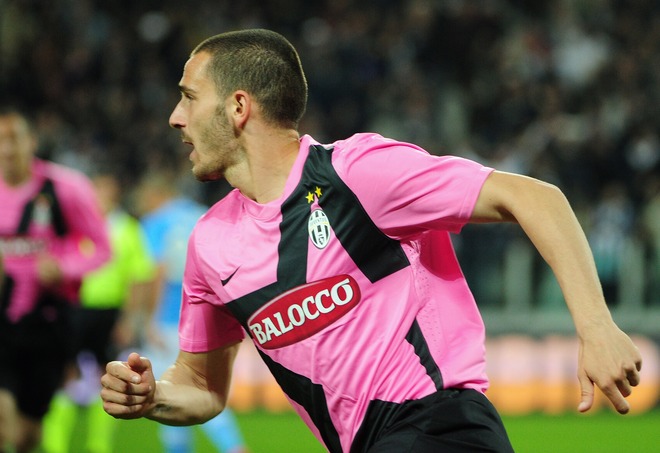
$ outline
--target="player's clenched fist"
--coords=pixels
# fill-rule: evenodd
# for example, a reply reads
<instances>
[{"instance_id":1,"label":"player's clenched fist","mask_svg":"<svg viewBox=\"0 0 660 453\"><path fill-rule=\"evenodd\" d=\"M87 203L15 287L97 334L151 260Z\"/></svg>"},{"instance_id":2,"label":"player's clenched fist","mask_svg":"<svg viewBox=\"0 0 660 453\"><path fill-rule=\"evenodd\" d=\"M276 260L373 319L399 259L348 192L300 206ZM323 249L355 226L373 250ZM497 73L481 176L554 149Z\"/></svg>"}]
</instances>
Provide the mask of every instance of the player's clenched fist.
<instances>
[{"instance_id":1,"label":"player's clenched fist","mask_svg":"<svg viewBox=\"0 0 660 453\"><path fill-rule=\"evenodd\" d=\"M139 418L146 415L154 406L155 382L150 361L136 353L131 353L126 362L114 361L107 364L105 373L101 379L102 388L101 393L104 409L108 414L116 418L127 419Z\"/></svg>"}]
</instances>

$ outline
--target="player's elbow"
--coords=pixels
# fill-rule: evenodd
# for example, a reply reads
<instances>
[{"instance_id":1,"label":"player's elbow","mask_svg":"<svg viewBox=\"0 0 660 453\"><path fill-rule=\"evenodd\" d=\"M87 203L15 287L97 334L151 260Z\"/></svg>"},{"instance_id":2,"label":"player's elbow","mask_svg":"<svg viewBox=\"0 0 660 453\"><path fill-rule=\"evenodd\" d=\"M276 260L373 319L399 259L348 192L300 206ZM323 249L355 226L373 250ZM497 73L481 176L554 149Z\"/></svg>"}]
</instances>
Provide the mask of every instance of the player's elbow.
<instances>
[{"instance_id":1,"label":"player's elbow","mask_svg":"<svg viewBox=\"0 0 660 453\"><path fill-rule=\"evenodd\" d=\"M213 393L214 392L209 392L207 402L204 406L202 410L196 413L194 417L194 424L201 424L205 423L214 418L227 408L227 398L218 395Z\"/></svg>"}]
</instances>

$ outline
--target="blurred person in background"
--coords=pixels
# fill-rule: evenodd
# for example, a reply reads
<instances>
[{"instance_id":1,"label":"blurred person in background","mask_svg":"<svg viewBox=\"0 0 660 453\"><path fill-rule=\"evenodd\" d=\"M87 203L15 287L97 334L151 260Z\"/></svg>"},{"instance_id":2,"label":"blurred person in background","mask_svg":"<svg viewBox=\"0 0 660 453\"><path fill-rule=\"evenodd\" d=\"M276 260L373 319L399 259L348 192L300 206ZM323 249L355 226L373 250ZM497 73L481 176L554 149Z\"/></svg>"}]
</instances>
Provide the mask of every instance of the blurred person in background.
<instances>
[{"instance_id":1,"label":"blurred person in background","mask_svg":"<svg viewBox=\"0 0 660 453\"><path fill-rule=\"evenodd\" d=\"M30 100L41 132L50 127L54 155L82 167L107 152L137 181L150 161L175 156L178 143L159 129L176 93L168 89L180 79L180 62L187 57L187 43L207 30L240 28L251 22L287 31L304 56L311 88L309 104L299 129L321 140L367 130L420 145L439 155L445 150L508 171L539 177L538 169L525 165L534 156L541 154L557 163L557 178L541 178L560 185L577 210L592 211L607 180L623 180L634 203L640 197L641 165L653 164L653 177L660 177L660 165L648 159L649 139L635 131L644 123L650 131L660 131L660 70L656 69L660 58L660 3L654 0L582 2L510 2L403 0L352 2L288 2L285 15L281 3L246 0L238 3L202 0L197 8L182 11L178 1L162 0L157 8L150 2L42 2L11 0L0 3L0 94ZM492 271L492 260L467 257L472 248L457 249L469 281ZM480 281L480 305L497 305L502 298L501 285ZM477 229L481 242L504 243L506 238L494 238L491 229ZM635 203L635 215L639 217L645 206ZM643 295L634 292L625 300L639 300ZM640 325L621 319L629 329Z\"/></svg>"},{"instance_id":2,"label":"blurred person in background","mask_svg":"<svg viewBox=\"0 0 660 453\"><path fill-rule=\"evenodd\" d=\"M179 350L178 330L184 269L187 245L190 234L200 216L206 212L207 207L187 196L178 188L178 179L174 173L160 170L148 172L139 185L137 192L137 202L141 220L147 239L148 247L153 259L157 263L156 298L148 334L146 347L143 353L151 358L155 373L161 376L174 361ZM202 424L201 428L213 445L222 453L247 453L247 448L232 410L227 408L221 414ZM194 449L194 439L192 427L172 426L161 424L158 429L159 437L167 453L192 453Z\"/></svg>"},{"instance_id":3,"label":"blurred person in background","mask_svg":"<svg viewBox=\"0 0 660 453\"><path fill-rule=\"evenodd\" d=\"M653 304L660 305L660 178L654 178L647 185L647 202L641 217L642 228L647 242L649 243L648 269L648 284L647 291L651 296L649 301Z\"/></svg>"},{"instance_id":4,"label":"blurred person in background","mask_svg":"<svg viewBox=\"0 0 660 453\"><path fill-rule=\"evenodd\" d=\"M107 230L90 180L80 172L36 157L38 139L28 118L16 109L8 108L0 111L0 252L3 261L4 275L0 300L0 452L29 452L40 443L43 418L56 391L62 384L66 370L72 369L74 349L70 315L71 306L78 303L80 283L84 275L106 262L111 254Z\"/></svg>"},{"instance_id":5,"label":"blurred person in background","mask_svg":"<svg viewBox=\"0 0 660 453\"><path fill-rule=\"evenodd\" d=\"M484 354L485 327L451 246L450 233L458 233L467 223L510 222L519 224L558 279L580 340L577 371L582 394L578 411L591 410L597 385L621 414L630 411L626 398L638 384L642 358L632 341L614 322L606 304L586 237L564 194L557 187L529 177L503 172L455 156L434 156L415 145L364 132L324 146L297 130L307 102L307 82L296 50L283 36L268 30L243 30L214 36L197 45L186 62L179 85L181 97L170 117L170 125L180 132L182 142L191 145L192 172L200 182L225 178L235 189L200 218L189 240L184 277L179 330L180 351L173 365L156 381L150 360L135 353L107 365L101 394L108 414L127 419L145 417L167 424L182 425L205 422L225 409L234 359L246 331L302 420L330 452L364 452L513 451L498 413L484 394L488 386Z\"/></svg>"},{"instance_id":6,"label":"blurred person in background","mask_svg":"<svg viewBox=\"0 0 660 453\"><path fill-rule=\"evenodd\" d=\"M111 170L100 170L91 178L109 230L113 255L110 261L84 277L80 293L80 306L75 308L72 313L73 332L76 338L76 350L80 376L66 383L62 391L58 392L44 421L43 449L48 453L67 453L72 451L72 436L82 408L87 408L87 431L84 443L85 451L91 453L109 453L113 452L115 420L104 412L99 394L101 375L106 363L117 358L120 351L131 346L137 346L139 328L145 322L144 315L150 302L155 272L155 265L148 254L145 236L138 219L128 213L122 204L124 193L120 178Z\"/></svg>"},{"instance_id":7,"label":"blurred person in background","mask_svg":"<svg viewBox=\"0 0 660 453\"><path fill-rule=\"evenodd\" d=\"M620 300L620 290L619 286L621 269L626 266L624 253L627 245L626 238L630 237L635 221L633 206L623 184L618 182L611 182L604 186L599 200L592 212L591 224L588 235L589 242L593 251L596 266L606 300L610 306L615 306Z\"/></svg>"}]
</instances>

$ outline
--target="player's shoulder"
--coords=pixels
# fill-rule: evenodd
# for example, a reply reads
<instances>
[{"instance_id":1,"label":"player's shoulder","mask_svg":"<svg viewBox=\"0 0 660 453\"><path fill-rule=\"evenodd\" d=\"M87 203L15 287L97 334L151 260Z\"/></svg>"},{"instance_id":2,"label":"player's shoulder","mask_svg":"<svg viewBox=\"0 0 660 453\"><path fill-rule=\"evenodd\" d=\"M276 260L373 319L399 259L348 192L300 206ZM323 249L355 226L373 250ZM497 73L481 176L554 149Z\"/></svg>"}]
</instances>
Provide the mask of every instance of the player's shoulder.
<instances>
[{"instance_id":1,"label":"player's shoulder","mask_svg":"<svg viewBox=\"0 0 660 453\"><path fill-rule=\"evenodd\" d=\"M240 223L242 209L240 201L241 194L236 188L221 199L216 202L212 205L199 217L191 231L191 237L190 246L194 249L205 248L210 244L218 244L218 238L223 238L230 237L236 225Z\"/></svg>"},{"instance_id":2,"label":"player's shoulder","mask_svg":"<svg viewBox=\"0 0 660 453\"><path fill-rule=\"evenodd\" d=\"M34 173L40 177L50 179L54 184L56 188L76 191L83 190L87 191L92 185L90 179L82 171L51 161L35 159L33 166Z\"/></svg>"},{"instance_id":3,"label":"player's shoulder","mask_svg":"<svg viewBox=\"0 0 660 453\"><path fill-rule=\"evenodd\" d=\"M383 143L392 142L393 140L387 138L377 133L371 133L363 132L361 133L356 133L344 139L335 141L332 145L335 149L346 150L356 148L370 148L376 146L378 146Z\"/></svg>"},{"instance_id":4,"label":"player's shoulder","mask_svg":"<svg viewBox=\"0 0 660 453\"><path fill-rule=\"evenodd\" d=\"M234 223L240 218L242 207L241 199L242 195L238 189L232 189L229 193L209 207L201 216L199 219L198 224Z\"/></svg>"},{"instance_id":5,"label":"player's shoulder","mask_svg":"<svg viewBox=\"0 0 660 453\"><path fill-rule=\"evenodd\" d=\"M331 145L338 154L349 156L368 154L381 151L385 152L411 150L420 151L426 153L426 151L414 144L398 140L391 138L385 137L377 133L357 133L345 139L336 141Z\"/></svg>"},{"instance_id":6,"label":"player's shoulder","mask_svg":"<svg viewBox=\"0 0 660 453\"><path fill-rule=\"evenodd\" d=\"M337 172L344 177L352 170L365 167L375 169L393 165L413 153L425 156L429 156L428 152L416 145L383 136L377 133L357 133L343 140L337 141L329 145L323 145L327 149L332 149L332 163Z\"/></svg>"}]
</instances>

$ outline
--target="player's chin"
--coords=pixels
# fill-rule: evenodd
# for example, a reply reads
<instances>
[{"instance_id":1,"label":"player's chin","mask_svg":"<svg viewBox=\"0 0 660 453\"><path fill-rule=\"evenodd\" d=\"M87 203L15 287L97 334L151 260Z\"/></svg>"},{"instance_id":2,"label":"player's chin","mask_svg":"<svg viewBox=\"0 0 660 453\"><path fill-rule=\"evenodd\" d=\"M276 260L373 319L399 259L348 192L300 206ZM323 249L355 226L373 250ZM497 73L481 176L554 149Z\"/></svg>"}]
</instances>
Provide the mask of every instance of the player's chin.
<instances>
[{"instance_id":1,"label":"player's chin","mask_svg":"<svg viewBox=\"0 0 660 453\"><path fill-rule=\"evenodd\" d=\"M194 165L192 171L193 174L196 179L201 182L208 182L220 180L224 177L224 173L219 170L209 170L202 167L198 165Z\"/></svg>"}]
</instances>

